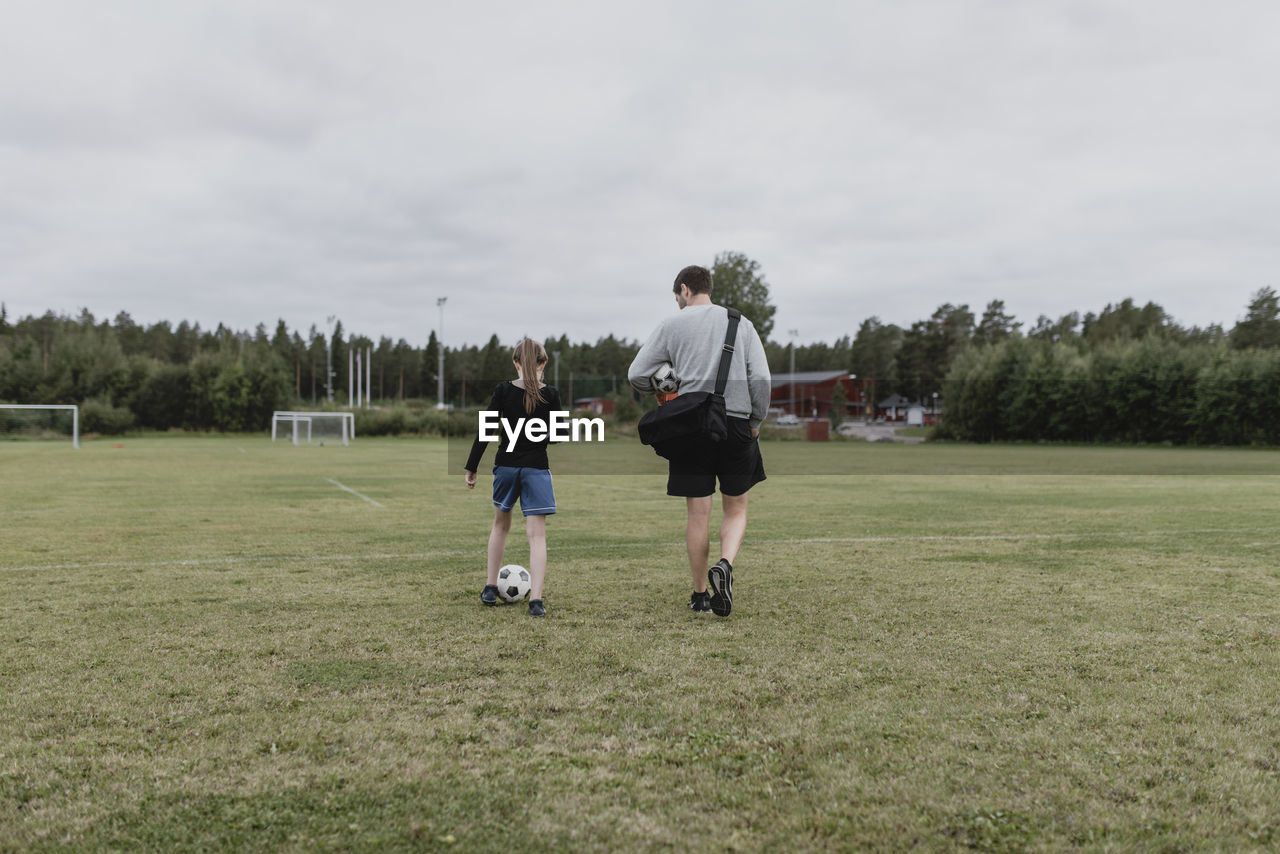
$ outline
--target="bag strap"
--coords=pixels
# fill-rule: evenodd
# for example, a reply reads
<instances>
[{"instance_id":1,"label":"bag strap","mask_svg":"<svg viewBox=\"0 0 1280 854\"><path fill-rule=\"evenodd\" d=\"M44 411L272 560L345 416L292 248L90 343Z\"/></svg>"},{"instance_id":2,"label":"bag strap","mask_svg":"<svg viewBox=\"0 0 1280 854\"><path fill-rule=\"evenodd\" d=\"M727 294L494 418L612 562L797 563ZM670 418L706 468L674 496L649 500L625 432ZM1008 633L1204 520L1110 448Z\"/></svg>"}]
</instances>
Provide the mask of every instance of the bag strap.
<instances>
[{"instance_id":1,"label":"bag strap","mask_svg":"<svg viewBox=\"0 0 1280 854\"><path fill-rule=\"evenodd\" d=\"M726 387L732 355L735 349L735 344L738 325L741 317L741 312L734 308L727 309L729 319L715 386L715 393L722 396Z\"/></svg>"}]
</instances>

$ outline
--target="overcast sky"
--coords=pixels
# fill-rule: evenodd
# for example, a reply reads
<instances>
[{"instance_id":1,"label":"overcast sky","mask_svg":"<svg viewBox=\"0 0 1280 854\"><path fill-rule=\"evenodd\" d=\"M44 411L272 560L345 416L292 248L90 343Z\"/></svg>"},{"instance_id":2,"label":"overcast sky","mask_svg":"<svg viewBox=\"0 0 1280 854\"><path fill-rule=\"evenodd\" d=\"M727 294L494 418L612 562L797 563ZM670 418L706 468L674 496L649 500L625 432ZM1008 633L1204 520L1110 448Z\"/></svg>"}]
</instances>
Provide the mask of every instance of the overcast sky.
<instances>
[{"instance_id":1,"label":"overcast sky","mask_svg":"<svg viewBox=\"0 0 1280 854\"><path fill-rule=\"evenodd\" d=\"M1280 285L1280 50L1280 4L1273 2L933 0L890 2L473 2L77 2L8 0L0 33L0 296L11 317L88 309L101 319L126 309L140 323L187 320L245 330L281 318L300 331L335 314L349 331L425 343L444 295L446 343L553 336L642 338L674 307L669 284L679 268L734 249L761 263L777 307L775 338L794 328L805 342L852 334L869 314L906 326L948 301L980 310L995 297L1024 323L1122 300L1157 301L1183 325L1235 324L1256 289Z\"/></svg>"}]
</instances>

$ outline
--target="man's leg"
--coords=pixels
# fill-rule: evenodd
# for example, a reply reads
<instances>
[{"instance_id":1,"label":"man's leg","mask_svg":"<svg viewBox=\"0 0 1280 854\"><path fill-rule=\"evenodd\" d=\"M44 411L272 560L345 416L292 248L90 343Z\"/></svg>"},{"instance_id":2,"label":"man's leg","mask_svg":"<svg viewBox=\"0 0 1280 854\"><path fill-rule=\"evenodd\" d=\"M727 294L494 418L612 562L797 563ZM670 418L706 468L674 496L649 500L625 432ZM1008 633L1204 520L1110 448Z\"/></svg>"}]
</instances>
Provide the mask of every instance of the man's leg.
<instances>
[{"instance_id":1,"label":"man's leg","mask_svg":"<svg viewBox=\"0 0 1280 854\"><path fill-rule=\"evenodd\" d=\"M710 608L716 616L726 617L731 613L733 600L732 564L744 538L747 518L748 496L745 492L739 495L722 495L723 516L720 531L722 558L708 569L708 582L710 590Z\"/></svg>"},{"instance_id":2,"label":"man's leg","mask_svg":"<svg viewBox=\"0 0 1280 854\"><path fill-rule=\"evenodd\" d=\"M530 564L531 586L529 597L530 601L542 599L547 559L546 534L546 515L528 515L526 519L526 527L530 550Z\"/></svg>"},{"instance_id":3,"label":"man's leg","mask_svg":"<svg viewBox=\"0 0 1280 854\"><path fill-rule=\"evenodd\" d=\"M746 527L749 493L734 496L722 495L723 516L720 531L721 557L733 563L744 539Z\"/></svg>"},{"instance_id":4,"label":"man's leg","mask_svg":"<svg viewBox=\"0 0 1280 854\"><path fill-rule=\"evenodd\" d=\"M712 495L702 497L687 497L687 511L686 544L694 591L700 593L705 592L707 588L707 573L709 550L709 524L712 502Z\"/></svg>"},{"instance_id":5,"label":"man's leg","mask_svg":"<svg viewBox=\"0 0 1280 854\"><path fill-rule=\"evenodd\" d=\"M735 560L745 535L748 503L748 492L754 484L766 479L755 435L746 419L730 419L730 436L721 452L717 473L722 494L723 515L720 529L721 559L708 569L711 611L718 616L728 617L732 609L733 593L732 564Z\"/></svg>"}]
</instances>

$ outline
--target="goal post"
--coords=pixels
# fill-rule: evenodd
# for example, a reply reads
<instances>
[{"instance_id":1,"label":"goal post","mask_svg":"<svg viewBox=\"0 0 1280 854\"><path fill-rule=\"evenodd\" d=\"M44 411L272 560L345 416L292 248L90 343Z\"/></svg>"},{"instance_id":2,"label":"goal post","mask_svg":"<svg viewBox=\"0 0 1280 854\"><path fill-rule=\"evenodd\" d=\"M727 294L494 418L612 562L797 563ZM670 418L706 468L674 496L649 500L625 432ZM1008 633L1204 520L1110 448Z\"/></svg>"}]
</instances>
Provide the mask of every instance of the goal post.
<instances>
[{"instance_id":1,"label":"goal post","mask_svg":"<svg viewBox=\"0 0 1280 854\"><path fill-rule=\"evenodd\" d=\"M344 412L274 411L272 417L271 438L274 443L278 438L290 441L293 445L318 443L323 445L326 440L340 441L344 447L355 437L355 413Z\"/></svg>"},{"instance_id":2,"label":"goal post","mask_svg":"<svg viewBox=\"0 0 1280 854\"><path fill-rule=\"evenodd\" d=\"M53 413L61 411L70 411L72 420L71 435L73 448L80 449L79 432L79 412L78 405L48 405L26 404L6 404L0 403L0 410L38 411L43 410Z\"/></svg>"}]
</instances>

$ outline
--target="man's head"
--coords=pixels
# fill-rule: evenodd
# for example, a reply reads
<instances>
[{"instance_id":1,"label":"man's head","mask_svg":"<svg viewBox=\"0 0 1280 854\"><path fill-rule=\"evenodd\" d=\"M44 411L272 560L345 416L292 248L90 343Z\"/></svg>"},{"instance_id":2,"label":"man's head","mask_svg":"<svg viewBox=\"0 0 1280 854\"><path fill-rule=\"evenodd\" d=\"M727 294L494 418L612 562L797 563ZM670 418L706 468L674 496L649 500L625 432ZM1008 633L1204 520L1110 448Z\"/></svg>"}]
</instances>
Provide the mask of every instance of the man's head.
<instances>
[{"instance_id":1,"label":"man's head","mask_svg":"<svg viewBox=\"0 0 1280 854\"><path fill-rule=\"evenodd\" d=\"M698 295L705 295L708 301L713 285L711 272L706 268L692 264L682 269L675 279L673 290L680 308L684 308L692 298Z\"/></svg>"}]
</instances>

